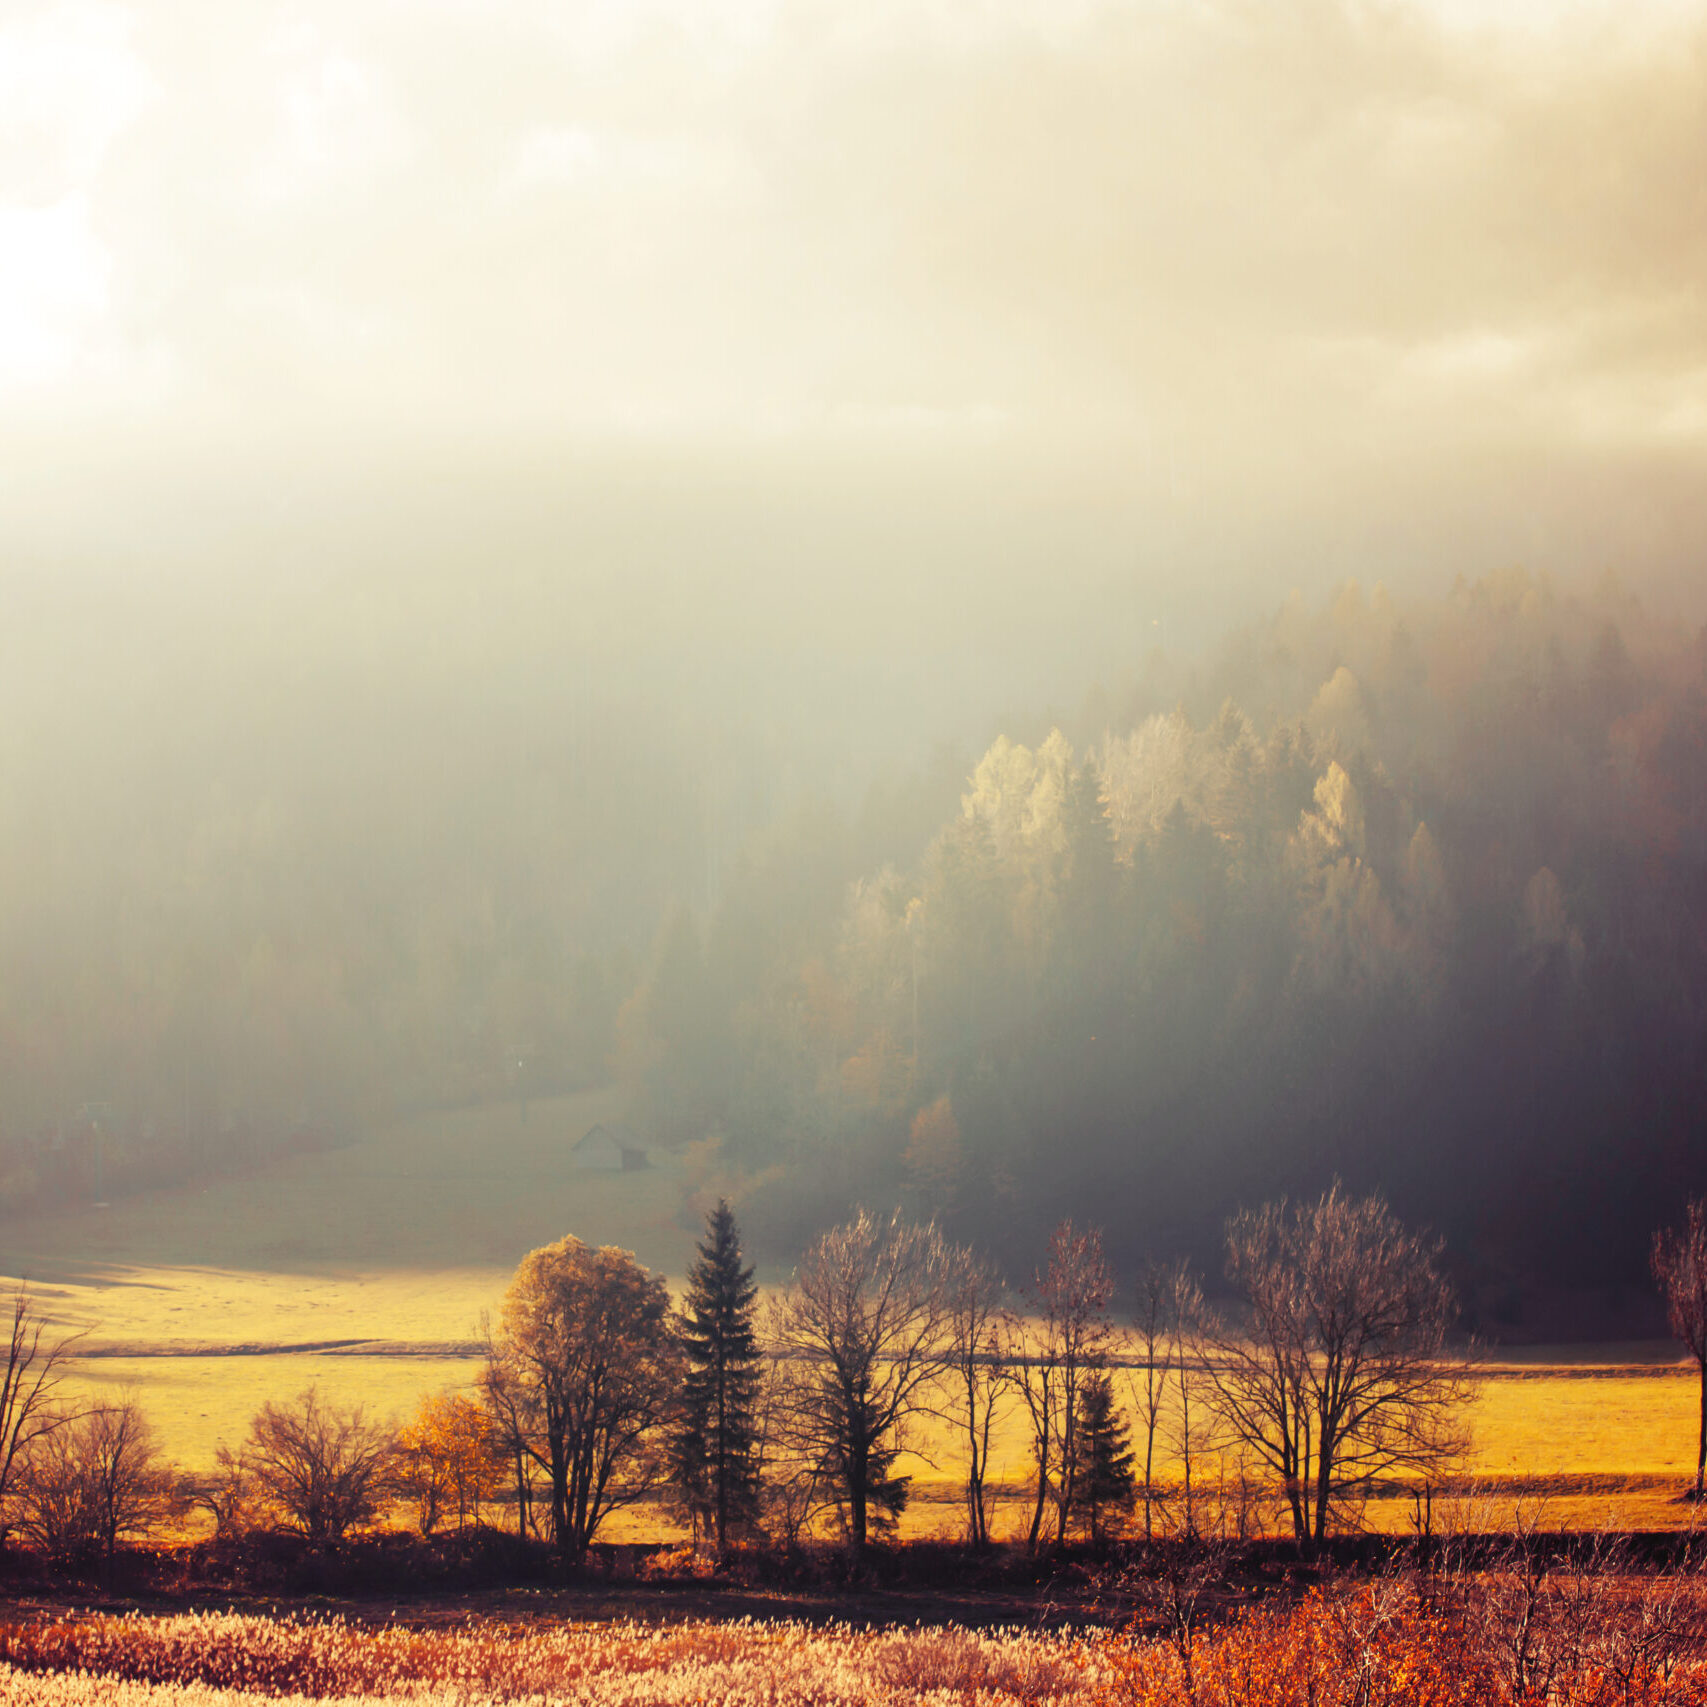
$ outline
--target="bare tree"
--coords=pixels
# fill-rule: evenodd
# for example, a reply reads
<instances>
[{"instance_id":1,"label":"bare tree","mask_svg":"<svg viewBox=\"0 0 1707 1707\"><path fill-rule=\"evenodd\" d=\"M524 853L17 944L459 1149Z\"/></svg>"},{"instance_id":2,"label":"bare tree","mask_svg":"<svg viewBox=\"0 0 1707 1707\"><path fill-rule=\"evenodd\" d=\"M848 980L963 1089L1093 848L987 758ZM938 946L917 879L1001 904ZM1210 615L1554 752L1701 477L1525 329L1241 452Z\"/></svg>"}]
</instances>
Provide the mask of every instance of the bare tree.
<instances>
[{"instance_id":1,"label":"bare tree","mask_svg":"<svg viewBox=\"0 0 1707 1707\"><path fill-rule=\"evenodd\" d=\"M760 1520L770 1538L793 1552L813 1519L830 1501L817 1479L814 1460L807 1452L810 1432L795 1413L803 1400L810 1404L796 1361L786 1349L779 1319L780 1298L773 1295L765 1306L757 1337L764 1353L756 1400L756 1470L760 1494Z\"/></svg>"},{"instance_id":2,"label":"bare tree","mask_svg":"<svg viewBox=\"0 0 1707 1707\"><path fill-rule=\"evenodd\" d=\"M352 1527L375 1516L384 1500L394 1445L393 1431L369 1418L360 1404L346 1410L324 1402L312 1385L288 1404L265 1403L252 1419L242 1459L264 1503L317 1546L335 1544Z\"/></svg>"},{"instance_id":3,"label":"bare tree","mask_svg":"<svg viewBox=\"0 0 1707 1707\"><path fill-rule=\"evenodd\" d=\"M968 1537L975 1550L988 1547L990 1539L986 1486L992 1433L1002 1398L1014 1386L1015 1372L1009 1349L1009 1321L1001 1307L1003 1288L999 1274L990 1264L965 1251L956 1262L949 1293L948 1415L966 1439Z\"/></svg>"},{"instance_id":4,"label":"bare tree","mask_svg":"<svg viewBox=\"0 0 1707 1707\"><path fill-rule=\"evenodd\" d=\"M1301 1550L1313 1551L1346 1501L1382 1476L1433 1468L1462 1449L1461 1414L1471 1394L1462 1366L1444 1362L1445 1336L1456 1312L1451 1287L1436 1269L1440 1246L1405 1231L1379 1196L1353 1201L1337 1185L1314 1205L1272 1204L1229 1220L1227 1272L1249 1306L1245 1324L1207 1330L1208 1369L1214 1406L1231 1432L1279 1477Z\"/></svg>"},{"instance_id":5,"label":"bare tree","mask_svg":"<svg viewBox=\"0 0 1707 1707\"><path fill-rule=\"evenodd\" d=\"M1155 1452L1170 1382L1180 1350L1178 1301L1180 1286L1186 1277L1184 1264L1163 1264L1151 1259L1139 1273L1133 1317L1139 1366L1131 1380L1137 1420L1144 1436L1142 1491L1145 1541L1153 1540L1155 1495Z\"/></svg>"},{"instance_id":6,"label":"bare tree","mask_svg":"<svg viewBox=\"0 0 1707 1707\"><path fill-rule=\"evenodd\" d=\"M72 1420L77 1413L58 1403L57 1396L67 1362L81 1334L71 1335L43 1344L45 1325L25 1283L20 1283L13 1294L11 1327L0 1384L0 1545L4 1540L13 1514L15 1484L35 1445Z\"/></svg>"},{"instance_id":7,"label":"bare tree","mask_svg":"<svg viewBox=\"0 0 1707 1707\"><path fill-rule=\"evenodd\" d=\"M250 1467L247 1446L234 1450L221 1441L216 1450L216 1468L212 1475L188 1480L185 1485L185 1492L192 1506L206 1512L214 1523L216 1536L224 1537L242 1533L256 1524L261 1495Z\"/></svg>"},{"instance_id":8,"label":"bare tree","mask_svg":"<svg viewBox=\"0 0 1707 1707\"><path fill-rule=\"evenodd\" d=\"M1707 1474L1707 1202L1695 1198L1688 1203L1684 1229L1665 1228L1655 1232L1651 1256L1652 1271L1666 1299L1671 1332L1686 1346L1697 1362L1700 1384L1698 1449L1694 1497L1702 1499L1704 1479Z\"/></svg>"},{"instance_id":9,"label":"bare tree","mask_svg":"<svg viewBox=\"0 0 1707 1707\"><path fill-rule=\"evenodd\" d=\"M140 1406L127 1394L119 1403L90 1410L37 1437L25 1459L19 1484L23 1530L39 1547L63 1558L94 1549L110 1564L121 1538L145 1534L182 1509L175 1474L162 1458L152 1429Z\"/></svg>"},{"instance_id":10,"label":"bare tree","mask_svg":"<svg viewBox=\"0 0 1707 1707\"><path fill-rule=\"evenodd\" d=\"M1182 1262L1170 1272L1168 1310L1171 1329L1174 1336L1173 1379L1175 1402L1168 1431L1169 1443L1181 1467L1181 1502L1177 1532L1194 1541L1200 1538L1196 1476L1205 1453L1210 1449L1214 1420L1203 1401L1205 1358L1203 1340L1205 1313L1201 1287Z\"/></svg>"},{"instance_id":11,"label":"bare tree","mask_svg":"<svg viewBox=\"0 0 1707 1707\"><path fill-rule=\"evenodd\" d=\"M946 1369L951 1349L953 1253L934 1226L875 1219L862 1210L852 1221L823 1235L807 1250L773 1317L787 1366L796 1378L798 1399L787 1411L797 1447L810 1459L819 1485L833 1491L844 1513L850 1547L857 1554L864 1550L873 1521L897 1515L906 1499L906 1480L892 1474L908 1421L931 1407L930 1387Z\"/></svg>"},{"instance_id":12,"label":"bare tree","mask_svg":"<svg viewBox=\"0 0 1707 1707\"><path fill-rule=\"evenodd\" d=\"M1049 1351L1048 1343L1039 1323L1015 1316L1009 1318L1008 1329L1018 1387L1025 1410L1034 1478L1032 1509L1028 1531L1028 1544L1034 1553L1039 1546L1044 1516L1054 1485L1055 1443L1060 1432L1059 1412L1066 1395L1061 1373Z\"/></svg>"},{"instance_id":13,"label":"bare tree","mask_svg":"<svg viewBox=\"0 0 1707 1707\"><path fill-rule=\"evenodd\" d=\"M1030 1423L1036 1485L1029 1541L1034 1550L1039 1543L1045 1506L1054 1499L1057 1543L1064 1542L1076 1492L1078 1396L1084 1375L1105 1365L1116 1337L1108 1312L1115 1288L1098 1229L1078 1230L1066 1219L1052 1233L1045 1263L1024 1295L1034 1320L1024 1326L1023 1350L1017 1368Z\"/></svg>"},{"instance_id":14,"label":"bare tree","mask_svg":"<svg viewBox=\"0 0 1707 1707\"><path fill-rule=\"evenodd\" d=\"M492 1421L495 1438L512 1475L516 1506L518 1538L537 1533L533 1515L536 1467L527 1445L537 1426L538 1394L522 1382L519 1372L499 1356L488 1318L483 1312L481 1322L487 1360L480 1379L482 1401Z\"/></svg>"}]
</instances>

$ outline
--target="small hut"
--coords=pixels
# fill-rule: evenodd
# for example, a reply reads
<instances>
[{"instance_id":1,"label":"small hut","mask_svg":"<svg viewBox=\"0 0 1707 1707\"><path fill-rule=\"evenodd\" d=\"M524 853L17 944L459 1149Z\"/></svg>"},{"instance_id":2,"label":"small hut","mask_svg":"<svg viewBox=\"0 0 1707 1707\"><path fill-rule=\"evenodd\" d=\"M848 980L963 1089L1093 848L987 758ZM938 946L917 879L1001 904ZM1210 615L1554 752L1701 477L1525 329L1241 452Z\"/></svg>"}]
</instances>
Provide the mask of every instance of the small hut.
<instances>
[{"instance_id":1,"label":"small hut","mask_svg":"<svg viewBox=\"0 0 1707 1707\"><path fill-rule=\"evenodd\" d=\"M592 1126L570 1150L571 1165L579 1171L608 1172L640 1171L650 1166L647 1152L632 1129L624 1123L600 1123Z\"/></svg>"}]
</instances>

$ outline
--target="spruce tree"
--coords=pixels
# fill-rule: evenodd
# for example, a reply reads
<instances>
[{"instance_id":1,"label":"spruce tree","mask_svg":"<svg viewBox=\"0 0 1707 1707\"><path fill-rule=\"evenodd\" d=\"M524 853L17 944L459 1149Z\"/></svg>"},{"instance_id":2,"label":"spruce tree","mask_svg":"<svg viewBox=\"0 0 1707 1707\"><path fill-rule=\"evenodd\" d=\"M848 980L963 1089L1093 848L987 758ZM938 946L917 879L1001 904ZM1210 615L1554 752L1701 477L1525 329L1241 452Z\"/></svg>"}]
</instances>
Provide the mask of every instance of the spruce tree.
<instances>
[{"instance_id":1,"label":"spruce tree","mask_svg":"<svg viewBox=\"0 0 1707 1707\"><path fill-rule=\"evenodd\" d=\"M1093 1545L1100 1545L1105 1535L1104 1514L1111 1509L1122 1512L1130 1507L1135 1496L1134 1459L1125 1422L1116 1406L1111 1379L1106 1371L1097 1370L1085 1378L1079 1392L1078 1438L1075 1447L1080 1466L1075 1500Z\"/></svg>"},{"instance_id":2,"label":"spruce tree","mask_svg":"<svg viewBox=\"0 0 1707 1707\"><path fill-rule=\"evenodd\" d=\"M760 1357L753 1321L758 1290L752 1267L743 1265L736 1221L727 1202L721 1198L707 1217L706 1232L690 1274L678 1331L686 1365L677 1424L672 1441L672 1465L677 1485L695 1520L724 1550L730 1534L756 1517L758 1495L756 1418Z\"/></svg>"}]
</instances>

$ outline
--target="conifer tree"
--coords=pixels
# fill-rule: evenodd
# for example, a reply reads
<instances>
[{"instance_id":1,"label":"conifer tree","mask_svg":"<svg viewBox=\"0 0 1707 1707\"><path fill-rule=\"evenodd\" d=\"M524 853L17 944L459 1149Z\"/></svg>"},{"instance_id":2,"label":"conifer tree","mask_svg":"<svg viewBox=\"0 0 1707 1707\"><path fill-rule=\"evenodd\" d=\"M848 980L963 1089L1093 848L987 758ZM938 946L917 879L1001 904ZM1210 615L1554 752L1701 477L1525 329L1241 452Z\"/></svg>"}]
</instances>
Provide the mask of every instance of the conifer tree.
<instances>
[{"instance_id":1,"label":"conifer tree","mask_svg":"<svg viewBox=\"0 0 1707 1707\"><path fill-rule=\"evenodd\" d=\"M691 1272L677 1331L687 1366L672 1449L674 1480L697 1525L715 1537L720 1552L727 1546L729 1534L756 1516L758 1492L756 1414L761 1358L753 1324L758 1289L751 1266L744 1266L735 1218L727 1202L721 1198L707 1217L706 1232Z\"/></svg>"},{"instance_id":2,"label":"conifer tree","mask_svg":"<svg viewBox=\"0 0 1707 1707\"><path fill-rule=\"evenodd\" d=\"M1130 1508L1135 1495L1134 1460L1126 1425L1116 1405L1110 1377L1105 1370L1095 1370L1085 1378L1080 1387L1077 1448L1079 1462L1077 1507L1093 1545L1100 1545L1105 1535L1105 1512Z\"/></svg>"}]
</instances>

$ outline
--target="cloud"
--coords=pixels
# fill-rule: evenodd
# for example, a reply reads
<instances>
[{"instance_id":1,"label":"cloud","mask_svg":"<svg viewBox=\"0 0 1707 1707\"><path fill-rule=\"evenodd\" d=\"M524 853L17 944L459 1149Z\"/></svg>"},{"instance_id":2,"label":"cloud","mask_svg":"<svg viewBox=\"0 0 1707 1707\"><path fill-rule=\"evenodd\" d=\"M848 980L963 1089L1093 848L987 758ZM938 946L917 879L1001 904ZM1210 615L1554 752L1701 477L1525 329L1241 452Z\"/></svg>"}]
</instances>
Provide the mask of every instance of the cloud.
<instances>
[{"instance_id":1,"label":"cloud","mask_svg":"<svg viewBox=\"0 0 1707 1707\"><path fill-rule=\"evenodd\" d=\"M113 143L144 111L159 92L131 45L132 21L126 12L114 6L74 3L27 10L0 22L0 198L11 203L52 201L88 184L100 169Z\"/></svg>"},{"instance_id":2,"label":"cloud","mask_svg":"<svg viewBox=\"0 0 1707 1707\"><path fill-rule=\"evenodd\" d=\"M15 388L18 395L72 372L87 354L86 333L99 325L107 304L111 256L90 230L87 207L82 196L74 194L41 208L0 206L0 383Z\"/></svg>"},{"instance_id":3,"label":"cloud","mask_svg":"<svg viewBox=\"0 0 1707 1707\"><path fill-rule=\"evenodd\" d=\"M157 394L160 432L262 458L283 444L405 447L424 433L545 448L563 439L756 448L780 443L983 458L998 485L1022 478L1045 506L1101 505L1112 524L1190 562L1279 559L1338 573L1367 550L1420 564L1450 546L1474 569L1511 551L1669 553L1695 522L1685 473L1707 460L1707 5L1367 0L932 1L638 0L294 4L281 26L195 0L154 0L139 11L42 6L0 32L0 87L38 91L8 108L0 180L13 246L32 244L0 340L61 374L60 408L84 393L71 346L151 353L179 378ZM0 424L27 435L36 401L0 397ZM106 394L86 382L93 447Z\"/></svg>"}]
</instances>

